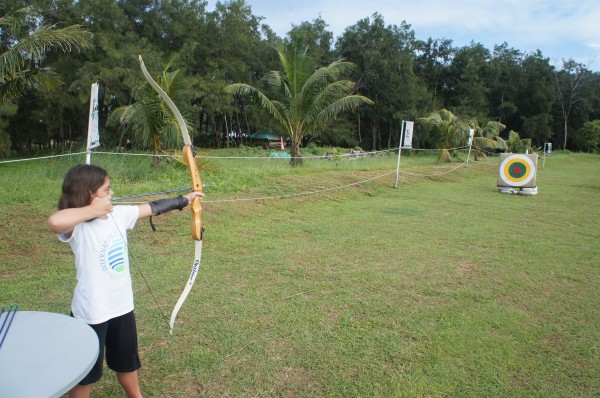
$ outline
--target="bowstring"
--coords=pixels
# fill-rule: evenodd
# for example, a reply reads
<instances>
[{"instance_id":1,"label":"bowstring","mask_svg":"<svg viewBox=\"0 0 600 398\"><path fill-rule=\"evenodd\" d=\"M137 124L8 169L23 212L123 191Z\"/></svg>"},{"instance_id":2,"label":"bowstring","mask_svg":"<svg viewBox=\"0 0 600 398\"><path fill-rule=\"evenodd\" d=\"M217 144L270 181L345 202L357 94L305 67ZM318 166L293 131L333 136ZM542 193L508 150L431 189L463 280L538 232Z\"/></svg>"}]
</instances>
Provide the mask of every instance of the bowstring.
<instances>
[{"instance_id":1,"label":"bowstring","mask_svg":"<svg viewBox=\"0 0 600 398\"><path fill-rule=\"evenodd\" d=\"M112 220L121 238L125 244L127 248L127 252L129 257L129 263L133 263L136 269L142 278L143 281L151 295L158 309L161 316L166 323L169 328L170 328L169 320L163 310L163 308L160 304L156 296L150 286L145 276L140 267L135 260L135 256L133 256L129 249L129 243L121 231L117 223L112 214L108 214Z\"/></svg>"}]
</instances>

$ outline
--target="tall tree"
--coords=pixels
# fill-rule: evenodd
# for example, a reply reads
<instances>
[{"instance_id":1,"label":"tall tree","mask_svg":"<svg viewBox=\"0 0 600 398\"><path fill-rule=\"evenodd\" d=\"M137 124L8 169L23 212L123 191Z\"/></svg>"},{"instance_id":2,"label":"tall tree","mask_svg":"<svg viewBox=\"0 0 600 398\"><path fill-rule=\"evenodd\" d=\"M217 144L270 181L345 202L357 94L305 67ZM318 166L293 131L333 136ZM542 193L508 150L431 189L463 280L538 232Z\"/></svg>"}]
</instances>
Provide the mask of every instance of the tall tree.
<instances>
[{"instance_id":1,"label":"tall tree","mask_svg":"<svg viewBox=\"0 0 600 398\"><path fill-rule=\"evenodd\" d=\"M334 61L332 51L333 33L327 30L327 25L321 16L311 22L303 22L298 25L294 25L288 34L287 42L299 48L307 48L309 53L316 61L319 66L328 64Z\"/></svg>"},{"instance_id":2,"label":"tall tree","mask_svg":"<svg viewBox=\"0 0 600 398\"><path fill-rule=\"evenodd\" d=\"M553 119L552 108L556 101L553 71L548 59L544 57L540 50L526 55L521 64L521 79L516 82L517 93L514 101L518 110L513 118L507 122L508 130L519 131L524 138L532 138L532 142L540 146L551 136Z\"/></svg>"},{"instance_id":3,"label":"tall tree","mask_svg":"<svg viewBox=\"0 0 600 398\"><path fill-rule=\"evenodd\" d=\"M340 55L358 65L355 74L358 88L361 93L375 101L375 107L359 111L361 126L368 126L371 131L370 146L366 138L361 140L361 145L375 149L390 145L392 137L397 137L402 119L408 120L415 116L418 100L418 83L413 67L415 43L414 34L409 25L404 22L399 26L394 25L386 26L383 17L376 13L370 18L363 19L347 29L338 41L337 46Z\"/></svg>"},{"instance_id":4,"label":"tall tree","mask_svg":"<svg viewBox=\"0 0 600 398\"><path fill-rule=\"evenodd\" d=\"M490 53L482 44L473 42L468 46L462 47L456 51L448 70L448 86L445 92L447 106L456 113L466 116L484 118L491 113L488 101L489 95Z\"/></svg>"},{"instance_id":5,"label":"tall tree","mask_svg":"<svg viewBox=\"0 0 600 398\"><path fill-rule=\"evenodd\" d=\"M522 84L522 64L523 56L521 52L513 48L509 48L507 43L494 46L490 62L489 96L490 112L490 116L505 124L513 122L518 111L516 101L518 94L518 89Z\"/></svg>"},{"instance_id":6,"label":"tall tree","mask_svg":"<svg viewBox=\"0 0 600 398\"><path fill-rule=\"evenodd\" d=\"M430 94L430 99L426 110L432 110L437 109L444 104L441 96L446 80L446 75L455 50L452 45L452 40L448 39L434 39L430 38L426 41L417 41L417 55L415 63L415 73L423 82Z\"/></svg>"},{"instance_id":7,"label":"tall tree","mask_svg":"<svg viewBox=\"0 0 600 398\"><path fill-rule=\"evenodd\" d=\"M570 117L575 108L583 101L582 92L583 87L588 83L589 72L584 64L578 63L571 59L563 61L562 70L555 72L556 85L558 94L558 100L560 107L563 126L563 149L566 149L568 134Z\"/></svg>"},{"instance_id":8,"label":"tall tree","mask_svg":"<svg viewBox=\"0 0 600 398\"><path fill-rule=\"evenodd\" d=\"M346 78L355 66L351 62L337 61L315 70L313 62L304 49L289 46L277 50L282 67L281 71L274 70L264 75L261 80L264 89L260 89L247 84L239 83L233 84L225 88L227 92L236 95L251 95L279 121L291 140L291 165L300 165L302 162L299 149L305 135L314 133L317 129L322 128L333 121L343 112L354 109L363 104L372 104L371 100L361 95L353 94L355 89L355 83Z\"/></svg>"},{"instance_id":9,"label":"tall tree","mask_svg":"<svg viewBox=\"0 0 600 398\"><path fill-rule=\"evenodd\" d=\"M194 101L196 106L200 108L215 137L215 144L219 147L222 137L229 141L232 137L237 145L242 144L243 130L249 129L248 122L248 108L242 99L238 98L232 104L230 96L225 93L224 87L234 82L244 82L250 84L256 84L261 75L268 70L261 64L265 59L261 56L265 51L261 41L261 33L260 18L253 15L250 6L243 0L233 0L222 3L217 1L214 12L207 14L207 37L209 37L207 52L203 58L196 61L204 64L198 83L198 95Z\"/></svg>"}]
</instances>

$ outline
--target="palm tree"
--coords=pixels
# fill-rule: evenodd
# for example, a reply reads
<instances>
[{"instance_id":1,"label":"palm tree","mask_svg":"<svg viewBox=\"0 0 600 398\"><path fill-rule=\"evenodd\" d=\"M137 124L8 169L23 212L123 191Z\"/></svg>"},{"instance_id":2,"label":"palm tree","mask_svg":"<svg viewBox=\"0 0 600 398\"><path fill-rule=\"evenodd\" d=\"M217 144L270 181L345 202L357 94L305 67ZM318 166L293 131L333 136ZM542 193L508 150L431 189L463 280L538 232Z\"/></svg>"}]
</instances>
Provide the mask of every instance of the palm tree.
<instances>
[{"instance_id":1,"label":"palm tree","mask_svg":"<svg viewBox=\"0 0 600 398\"><path fill-rule=\"evenodd\" d=\"M425 118L420 118L419 122L426 126L429 126L439 130L442 136L440 144L440 151L438 155L438 162L450 162L454 153L454 149L463 145L468 138L470 126L468 122L462 120L451 112L445 109L441 109L433 112Z\"/></svg>"},{"instance_id":2,"label":"palm tree","mask_svg":"<svg viewBox=\"0 0 600 398\"><path fill-rule=\"evenodd\" d=\"M154 153L158 154L161 148L177 147L181 138L178 124L172 112L147 81L139 90L136 96L137 100L132 104L115 109L110 115L107 121L108 125L120 125L124 133L130 132L135 142L144 146L152 146ZM168 63L160 76L156 80L158 84L177 105L184 116L188 107L184 106L186 102L189 85L181 71L167 72L174 61L173 57ZM186 121L189 131L193 130L190 124Z\"/></svg>"},{"instance_id":3,"label":"palm tree","mask_svg":"<svg viewBox=\"0 0 600 398\"><path fill-rule=\"evenodd\" d=\"M37 13L30 7L26 7L9 14L0 17L0 31L4 37L0 44L0 106L12 102L31 89L52 89L59 85L60 81L51 69L42 66L48 52L55 50L66 52L73 50L82 50L88 48L92 45L92 34L84 29L79 25L74 25L62 28L44 23L32 26L33 21L39 21Z\"/></svg>"},{"instance_id":4,"label":"palm tree","mask_svg":"<svg viewBox=\"0 0 600 398\"><path fill-rule=\"evenodd\" d=\"M463 120L446 109L442 109L433 112L426 117L418 120L424 125L438 129L441 133L442 137L440 144L441 150L438 155L438 163L449 162L455 154L454 148L467 146L470 128L474 130L473 146L475 153L475 157L480 156L486 156L486 152L490 152L488 148L506 148L505 141L499 137L500 132L506 127L504 124L494 121L488 121L483 127L477 119Z\"/></svg>"},{"instance_id":5,"label":"palm tree","mask_svg":"<svg viewBox=\"0 0 600 398\"><path fill-rule=\"evenodd\" d=\"M291 45L286 48L276 48L281 63L282 71L271 71L265 74L258 83L265 88L260 89L247 84L240 83L232 84L226 87L225 92L236 95L249 95L257 98L260 105L269 111L282 126L285 132L291 138L291 164L295 166L303 163L299 151L304 135L315 133L332 122L344 111L355 109L363 104L374 104L371 100L361 95L353 94L355 90L355 83L347 79L355 64L341 60L319 68L315 70L312 61L305 51Z\"/></svg>"},{"instance_id":6,"label":"palm tree","mask_svg":"<svg viewBox=\"0 0 600 398\"><path fill-rule=\"evenodd\" d=\"M504 140L499 136L500 132L504 130L506 126L500 122L494 121L489 121L483 126L476 120L472 120L467 124L474 130L473 149L475 160L477 160L479 156L486 157L490 153L490 149L505 149Z\"/></svg>"},{"instance_id":7,"label":"palm tree","mask_svg":"<svg viewBox=\"0 0 600 398\"><path fill-rule=\"evenodd\" d=\"M499 137L501 144L508 152L515 153L524 153L528 151L536 152L536 149L532 147L532 140L529 138L525 139L521 139L519 133L512 130L509 133L508 140L504 140ZM539 147L537 149L539 152Z\"/></svg>"}]
</instances>

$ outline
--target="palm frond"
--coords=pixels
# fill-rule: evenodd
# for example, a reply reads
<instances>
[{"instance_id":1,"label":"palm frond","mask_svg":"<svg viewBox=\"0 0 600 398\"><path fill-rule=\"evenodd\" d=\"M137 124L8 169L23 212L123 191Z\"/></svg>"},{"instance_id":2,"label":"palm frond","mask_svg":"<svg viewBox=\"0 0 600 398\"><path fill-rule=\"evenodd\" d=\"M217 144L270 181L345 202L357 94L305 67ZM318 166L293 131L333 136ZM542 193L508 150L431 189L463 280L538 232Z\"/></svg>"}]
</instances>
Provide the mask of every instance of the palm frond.
<instances>
[{"instance_id":1,"label":"palm frond","mask_svg":"<svg viewBox=\"0 0 600 398\"><path fill-rule=\"evenodd\" d=\"M498 148L498 144L497 140L491 138L483 137L474 137L473 140L473 145L479 148L485 149L486 148L494 148L494 149Z\"/></svg>"},{"instance_id":2,"label":"palm frond","mask_svg":"<svg viewBox=\"0 0 600 398\"><path fill-rule=\"evenodd\" d=\"M80 25L75 25L59 29L55 29L55 25L43 25L34 31L30 36L18 41L4 53L0 54L0 77L9 74L13 74L21 68L31 64L36 65L45 58L47 52L51 49L58 49L64 52L86 49L92 45L91 33L85 30Z\"/></svg>"},{"instance_id":3,"label":"palm frond","mask_svg":"<svg viewBox=\"0 0 600 398\"><path fill-rule=\"evenodd\" d=\"M51 89L57 87L60 82L55 75L41 66L49 50L58 50L64 52L75 50L84 50L92 45L92 33L77 25L67 27L59 29L54 25L43 25L25 30L29 32L28 36L17 39L13 33L29 25L28 17L36 14L32 7L26 7L0 18L0 26L7 43L11 43L7 49L0 54L0 103L12 101L31 89Z\"/></svg>"},{"instance_id":4,"label":"palm frond","mask_svg":"<svg viewBox=\"0 0 600 398\"><path fill-rule=\"evenodd\" d=\"M5 76L5 79L0 78L0 103L5 102L11 102L19 97L25 92L32 90L44 90L48 91L58 88L62 82L53 71L47 68L40 68L36 69L19 70L13 75Z\"/></svg>"},{"instance_id":5,"label":"palm frond","mask_svg":"<svg viewBox=\"0 0 600 398\"><path fill-rule=\"evenodd\" d=\"M244 95L253 96L257 98L262 107L266 109L270 113L280 122L285 125L287 123L286 120L281 113L279 107L275 106L274 102L270 100L267 96L258 89L250 85L242 83L234 83L225 87L225 92L235 95Z\"/></svg>"},{"instance_id":6,"label":"palm frond","mask_svg":"<svg viewBox=\"0 0 600 398\"><path fill-rule=\"evenodd\" d=\"M498 135L495 139L497 143L497 148L504 150L506 150L508 149L508 145L506 141L500 137Z\"/></svg>"},{"instance_id":7,"label":"palm frond","mask_svg":"<svg viewBox=\"0 0 600 398\"><path fill-rule=\"evenodd\" d=\"M280 87L282 84L283 79L281 73L278 71L272 71L265 73L258 83L260 83L267 87Z\"/></svg>"},{"instance_id":8,"label":"palm frond","mask_svg":"<svg viewBox=\"0 0 600 398\"><path fill-rule=\"evenodd\" d=\"M324 108L323 110L318 113L314 119L314 123L320 126L327 125L341 113L350 110L355 109L362 105L369 104L369 105L373 104L373 101L366 97L359 95L352 95L348 96L345 96L338 99Z\"/></svg>"},{"instance_id":9,"label":"palm frond","mask_svg":"<svg viewBox=\"0 0 600 398\"><path fill-rule=\"evenodd\" d=\"M29 7L22 8L13 12L0 17L0 27L2 27L8 31L15 31L21 27L26 25L27 21L27 16L33 13L33 9L30 5Z\"/></svg>"}]
</instances>

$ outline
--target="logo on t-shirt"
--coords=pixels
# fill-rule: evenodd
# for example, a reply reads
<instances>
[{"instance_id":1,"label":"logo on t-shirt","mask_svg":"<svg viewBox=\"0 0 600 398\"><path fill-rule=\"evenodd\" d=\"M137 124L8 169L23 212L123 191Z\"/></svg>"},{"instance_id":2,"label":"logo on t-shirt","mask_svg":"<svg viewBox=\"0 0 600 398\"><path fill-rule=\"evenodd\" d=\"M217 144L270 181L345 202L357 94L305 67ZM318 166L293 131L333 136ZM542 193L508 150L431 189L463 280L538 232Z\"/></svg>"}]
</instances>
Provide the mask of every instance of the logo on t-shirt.
<instances>
[{"instance_id":1,"label":"logo on t-shirt","mask_svg":"<svg viewBox=\"0 0 600 398\"><path fill-rule=\"evenodd\" d=\"M128 266L128 262L127 247L122 238L110 236L105 242L102 247L100 255L100 263L103 271L109 274L113 278L120 278Z\"/></svg>"}]
</instances>

